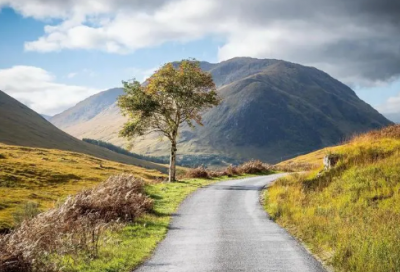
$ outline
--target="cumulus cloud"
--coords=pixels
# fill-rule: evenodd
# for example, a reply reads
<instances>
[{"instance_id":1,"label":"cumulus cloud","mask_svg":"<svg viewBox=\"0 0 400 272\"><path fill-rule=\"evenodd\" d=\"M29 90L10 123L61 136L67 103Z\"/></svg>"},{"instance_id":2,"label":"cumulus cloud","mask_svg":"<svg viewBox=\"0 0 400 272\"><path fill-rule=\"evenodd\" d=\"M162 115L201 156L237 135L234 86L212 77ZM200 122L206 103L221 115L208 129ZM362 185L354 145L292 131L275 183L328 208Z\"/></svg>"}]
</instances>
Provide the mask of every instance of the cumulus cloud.
<instances>
[{"instance_id":1,"label":"cumulus cloud","mask_svg":"<svg viewBox=\"0 0 400 272\"><path fill-rule=\"evenodd\" d=\"M381 113L386 114L400 113L400 94L397 96L391 97L383 104L379 106L378 105L378 109Z\"/></svg>"},{"instance_id":2,"label":"cumulus cloud","mask_svg":"<svg viewBox=\"0 0 400 272\"><path fill-rule=\"evenodd\" d=\"M92 88L62 84L55 82L55 78L47 71L37 67L27 66L15 66L8 69L0 69L0 89L28 106L34 110L42 114L53 115L76 104L76 103L93 94L94 94L100 91Z\"/></svg>"},{"instance_id":3,"label":"cumulus cloud","mask_svg":"<svg viewBox=\"0 0 400 272\"><path fill-rule=\"evenodd\" d=\"M398 40L400 32L400 2L392 0L267 0L156 0L152 1L106 0L87 1L73 0L0 0L0 5L10 6L25 16L41 19L57 18L57 24L45 26L45 34L34 41L28 41L25 45L25 50L44 52L72 49L102 50L107 52L123 54L132 52L137 49L159 45L169 41L177 41L186 42L210 36L222 37L224 43L219 49L219 59L224 60L237 56L248 56L264 58L278 58L322 68L334 76L352 85L371 85L392 80L400 75L400 44Z\"/></svg>"},{"instance_id":4,"label":"cumulus cloud","mask_svg":"<svg viewBox=\"0 0 400 272\"><path fill-rule=\"evenodd\" d=\"M75 77L76 77L77 73L76 72L72 72L68 74L67 77L67 78L71 79Z\"/></svg>"}]
</instances>

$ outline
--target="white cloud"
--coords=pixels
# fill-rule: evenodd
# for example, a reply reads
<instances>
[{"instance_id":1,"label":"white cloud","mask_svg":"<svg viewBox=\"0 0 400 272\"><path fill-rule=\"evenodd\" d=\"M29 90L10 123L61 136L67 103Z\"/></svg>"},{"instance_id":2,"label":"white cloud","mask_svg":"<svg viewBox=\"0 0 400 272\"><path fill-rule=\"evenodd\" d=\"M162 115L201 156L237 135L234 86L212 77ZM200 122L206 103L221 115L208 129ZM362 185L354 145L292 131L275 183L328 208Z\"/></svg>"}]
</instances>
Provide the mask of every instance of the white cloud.
<instances>
[{"instance_id":1,"label":"white cloud","mask_svg":"<svg viewBox=\"0 0 400 272\"><path fill-rule=\"evenodd\" d=\"M67 78L71 79L75 77L76 77L77 73L76 72L72 72L68 74L67 77Z\"/></svg>"},{"instance_id":2,"label":"white cloud","mask_svg":"<svg viewBox=\"0 0 400 272\"><path fill-rule=\"evenodd\" d=\"M134 0L13 0L0 0L0 6L5 5L10 6L25 16L46 20L53 18L61 19L61 22L46 26L44 35L33 41L26 41L25 50L30 51L47 52L71 49L101 50L106 52L123 54L132 52L138 49L157 46L169 41L185 42L216 35L225 42L219 49L219 59L223 60L238 56L248 56L264 58L278 58L324 68L328 72L352 85L371 85L389 80L400 75L400 53L398 46L400 7L392 0L303 0L268 0L154 0L150 1Z\"/></svg>"},{"instance_id":3,"label":"white cloud","mask_svg":"<svg viewBox=\"0 0 400 272\"><path fill-rule=\"evenodd\" d=\"M186 41L198 39L207 34L212 27L210 23L204 22L205 14L215 11L215 5L213 1L209 0L183 0L175 2L171 2L149 14L145 12L139 12L133 9L134 7L128 8L108 15L111 17L106 21L103 16L95 17L90 17L90 23L88 17L74 16L58 25L46 27L44 36L35 41L25 43L25 50L30 51L48 52L66 49L98 49L112 53L128 53L140 48L155 46L171 40Z\"/></svg>"},{"instance_id":4,"label":"white cloud","mask_svg":"<svg viewBox=\"0 0 400 272\"><path fill-rule=\"evenodd\" d=\"M134 67L130 67L126 69L125 70L125 71L128 75L129 79L135 79L139 81L139 82L143 82L149 78L159 67L155 67L148 69L143 69Z\"/></svg>"},{"instance_id":5,"label":"white cloud","mask_svg":"<svg viewBox=\"0 0 400 272\"><path fill-rule=\"evenodd\" d=\"M99 90L92 88L62 84L55 81L55 77L45 70L37 67L27 66L15 66L8 69L0 69L0 90L4 91L16 99L26 104L34 110L42 114L53 115L74 105L78 102L91 95L99 92Z\"/></svg>"},{"instance_id":6,"label":"white cloud","mask_svg":"<svg viewBox=\"0 0 400 272\"><path fill-rule=\"evenodd\" d=\"M384 114L389 114L400 113L400 94L397 96L391 97L383 104L377 107L378 111L379 111Z\"/></svg>"}]
</instances>

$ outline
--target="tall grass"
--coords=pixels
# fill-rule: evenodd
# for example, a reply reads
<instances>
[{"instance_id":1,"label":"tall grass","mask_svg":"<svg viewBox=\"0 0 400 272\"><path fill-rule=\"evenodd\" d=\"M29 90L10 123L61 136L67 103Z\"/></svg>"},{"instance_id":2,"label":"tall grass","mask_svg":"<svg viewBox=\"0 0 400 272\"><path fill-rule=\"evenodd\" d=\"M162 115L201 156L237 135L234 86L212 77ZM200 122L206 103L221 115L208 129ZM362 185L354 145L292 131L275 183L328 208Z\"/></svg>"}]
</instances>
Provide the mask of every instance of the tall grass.
<instances>
[{"instance_id":1,"label":"tall grass","mask_svg":"<svg viewBox=\"0 0 400 272\"><path fill-rule=\"evenodd\" d=\"M105 182L91 189L85 190L73 197L69 197L66 201L57 208L50 210L30 219L23 221L20 227L0 239L0 271L60 271L65 264L54 262L55 258L50 258L51 256L60 255L79 256L82 252L92 258L97 257L101 237L105 230L121 222L131 222L144 213L151 210L153 201L144 194L144 182L128 175L112 176Z\"/></svg>"},{"instance_id":2,"label":"tall grass","mask_svg":"<svg viewBox=\"0 0 400 272\"><path fill-rule=\"evenodd\" d=\"M318 175L319 170L306 174L295 174L281 179L265 192L265 206L271 217L309 245L312 251L341 271L400 271L400 131L400 126L393 126L385 129L357 136L341 147L334 151L340 154L341 158L337 166L331 170Z\"/></svg>"}]
</instances>

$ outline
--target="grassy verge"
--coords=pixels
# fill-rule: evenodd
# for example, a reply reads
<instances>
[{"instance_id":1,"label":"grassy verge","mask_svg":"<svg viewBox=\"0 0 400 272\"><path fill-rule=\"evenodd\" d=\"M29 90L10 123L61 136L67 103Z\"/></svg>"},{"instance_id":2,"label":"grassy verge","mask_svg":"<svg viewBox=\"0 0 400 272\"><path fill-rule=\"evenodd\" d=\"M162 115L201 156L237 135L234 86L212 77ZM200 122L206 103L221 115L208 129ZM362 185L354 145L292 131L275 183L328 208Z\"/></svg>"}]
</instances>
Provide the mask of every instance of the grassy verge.
<instances>
[{"instance_id":1,"label":"grassy verge","mask_svg":"<svg viewBox=\"0 0 400 272\"><path fill-rule=\"evenodd\" d=\"M400 225L400 126L359 136L343 146L335 147L334 152L340 154L341 158L337 166L329 171L321 174L318 170L304 175L296 174L279 180L265 192L265 207L271 217L297 237L306 243L315 254L339 271L400 271Z\"/></svg>"},{"instance_id":2,"label":"grassy verge","mask_svg":"<svg viewBox=\"0 0 400 272\"><path fill-rule=\"evenodd\" d=\"M64 255L64 260L67 268L66 271L74 271L97 272L102 271L113 272L117 272L131 271L149 257L158 244L165 236L167 232L171 217L183 200L190 194L201 187L224 180L232 179L232 177L222 177L213 179L195 179L171 183L167 183L151 184L146 186L146 192L154 201L154 213L147 214L118 231L108 234L105 240L107 241L100 249L98 258L91 260L84 257L74 260ZM257 175L245 175L233 177L235 179L255 176Z\"/></svg>"}]
</instances>

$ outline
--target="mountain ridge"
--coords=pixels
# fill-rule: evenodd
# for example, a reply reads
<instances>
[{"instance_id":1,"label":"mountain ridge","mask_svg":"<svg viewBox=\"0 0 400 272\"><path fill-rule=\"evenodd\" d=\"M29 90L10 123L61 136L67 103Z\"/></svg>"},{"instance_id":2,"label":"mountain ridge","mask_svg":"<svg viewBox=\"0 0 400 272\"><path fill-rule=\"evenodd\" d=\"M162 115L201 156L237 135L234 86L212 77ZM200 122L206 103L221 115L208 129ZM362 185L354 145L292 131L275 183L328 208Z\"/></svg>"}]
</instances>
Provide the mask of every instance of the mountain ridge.
<instances>
[{"instance_id":1,"label":"mountain ridge","mask_svg":"<svg viewBox=\"0 0 400 272\"><path fill-rule=\"evenodd\" d=\"M277 162L280 157L295 155L339 143L354 134L382 127L392 123L359 98L354 91L328 74L315 68L280 60L245 58L235 58L216 64L201 62L201 67L211 73L218 88L218 92L223 98L223 102L203 115L204 127L198 127L193 131L186 127L182 127L178 153L184 154L221 154L243 159L260 159L270 162ZM85 137L107 141L124 147L128 141L117 137L118 131L126 119L120 115L118 107L114 103L94 117L73 127L60 127L78 138ZM163 155L168 153L168 142L160 142L157 135L149 135L133 142L133 152L150 155Z\"/></svg>"}]
</instances>

